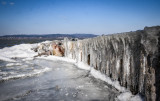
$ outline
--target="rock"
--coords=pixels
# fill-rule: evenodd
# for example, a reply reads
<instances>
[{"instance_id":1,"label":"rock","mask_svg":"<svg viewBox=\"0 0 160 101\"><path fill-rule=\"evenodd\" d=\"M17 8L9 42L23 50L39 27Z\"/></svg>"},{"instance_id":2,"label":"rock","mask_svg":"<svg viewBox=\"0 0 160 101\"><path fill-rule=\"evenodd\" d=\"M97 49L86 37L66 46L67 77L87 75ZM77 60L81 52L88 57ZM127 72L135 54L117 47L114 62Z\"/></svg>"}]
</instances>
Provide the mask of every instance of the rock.
<instances>
[{"instance_id":1,"label":"rock","mask_svg":"<svg viewBox=\"0 0 160 101\"><path fill-rule=\"evenodd\" d=\"M34 47L30 49L34 51L34 52L38 52L38 47Z\"/></svg>"},{"instance_id":2,"label":"rock","mask_svg":"<svg viewBox=\"0 0 160 101\"><path fill-rule=\"evenodd\" d=\"M53 42L43 43L39 44L37 48L33 49L38 52L38 56L45 55L51 55L60 56L64 56L64 51L65 51L62 41L60 41L54 40Z\"/></svg>"},{"instance_id":3,"label":"rock","mask_svg":"<svg viewBox=\"0 0 160 101\"><path fill-rule=\"evenodd\" d=\"M131 94L139 94L143 96L144 96L145 100L148 101L159 101L160 97L160 63L160 30L160 26L156 26L154 27L146 27L142 30L137 31L111 35L101 36L94 38L93 38L81 40L74 41L76 40L70 40L66 38L64 39L65 55L66 57L74 59L78 62L79 61L80 61L91 66L110 77L114 80L120 81L120 85L125 87L133 93Z\"/></svg>"},{"instance_id":4,"label":"rock","mask_svg":"<svg viewBox=\"0 0 160 101\"><path fill-rule=\"evenodd\" d=\"M49 43L44 43L40 44L38 48L36 49L40 55L50 55L63 56L74 59L78 62L82 62L91 66L109 77L113 80L119 81L120 85L125 87L133 93L131 94L139 94L143 96L144 96L145 101L159 101L160 99L160 43L160 26L157 26L153 27L145 27L144 30L140 30L133 32L129 32L111 35L105 35L93 38L86 39L82 40L74 39L69 40L68 38L65 38L64 41L58 41L54 40L53 42Z\"/></svg>"},{"instance_id":5,"label":"rock","mask_svg":"<svg viewBox=\"0 0 160 101\"><path fill-rule=\"evenodd\" d=\"M56 45L52 45L53 49L53 55L58 56L64 56L64 48L62 46L55 44Z\"/></svg>"}]
</instances>

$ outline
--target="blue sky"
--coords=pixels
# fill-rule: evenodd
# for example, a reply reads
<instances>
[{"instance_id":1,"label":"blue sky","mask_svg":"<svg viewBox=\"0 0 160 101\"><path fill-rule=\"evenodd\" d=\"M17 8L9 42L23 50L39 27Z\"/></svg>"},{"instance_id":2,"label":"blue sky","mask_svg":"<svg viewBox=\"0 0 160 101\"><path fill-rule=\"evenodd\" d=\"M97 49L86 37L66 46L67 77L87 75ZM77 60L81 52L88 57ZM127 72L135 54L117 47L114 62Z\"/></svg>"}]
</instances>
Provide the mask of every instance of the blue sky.
<instances>
[{"instance_id":1,"label":"blue sky","mask_svg":"<svg viewBox=\"0 0 160 101\"><path fill-rule=\"evenodd\" d=\"M146 26L151 26L160 25L160 0L0 0L0 35L15 34L44 34L69 33L67 34L76 33L85 33L100 34L98 35L104 34L108 34L120 32L134 31L137 30L142 29Z\"/></svg>"}]
</instances>

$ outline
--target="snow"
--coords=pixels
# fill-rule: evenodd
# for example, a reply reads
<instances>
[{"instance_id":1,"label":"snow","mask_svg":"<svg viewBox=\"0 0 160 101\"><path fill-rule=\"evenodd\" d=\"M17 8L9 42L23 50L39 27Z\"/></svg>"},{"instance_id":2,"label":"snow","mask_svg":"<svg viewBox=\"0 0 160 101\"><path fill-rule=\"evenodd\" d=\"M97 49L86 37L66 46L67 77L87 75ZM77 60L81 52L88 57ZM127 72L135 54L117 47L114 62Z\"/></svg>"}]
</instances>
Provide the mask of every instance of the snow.
<instances>
[{"instance_id":1,"label":"snow","mask_svg":"<svg viewBox=\"0 0 160 101\"><path fill-rule=\"evenodd\" d=\"M123 101L129 101L132 95L131 92L123 92L125 93L121 93L118 97L117 96L118 100Z\"/></svg>"},{"instance_id":2,"label":"snow","mask_svg":"<svg viewBox=\"0 0 160 101\"><path fill-rule=\"evenodd\" d=\"M19 44L21 45L16 45L11 47L7 47L2 49L0 49L0 54L1 52L0 56L0 60L11 62L17 62L13 59L11 58L29 58L34 56L38 54L32 50L30 49L36 46L38 45L36 44Z\"/></svg>"},{"instance_id":3,"label":"snow","mask_svg":"<svg viewBox=\"0 0 160 101\"><path fill-rule=\"evenodd\" d=\"M6 66L11 67L11 66L15 66L22 65L21 63L10 63L6 64Z\"/></svg>"},{"instance_id":4,"label":"snow","mask_svg":"<svg viewBox=\"0 0 160 101\"><path fill-rule=\"evenodd\" d=\"M143 100L140 96L139 94L135 95L131 95L133 94L130 92L126 92L122 93L117 97L118 101L143 101Z\"/></svg>"},{"instance_id":5,"label":"snow","mask_svg":"<svg viewBox=\"0 0 160 101\"><path fill-rule=\"evenodd\" d=\"M15 60L2 56L0 56L0 60L11 62L17 62Z\"/></svg>"},{"instance_id":6,"label":"snow","mask_svg":"<svg viewBox=\"0 0 160 101\"><path fill-rule=\"evenodd\" d=\"M143 100L139 94L138 94L134 96L129 100L132 101L143 101Z\"/></svg>"},{"instance_id":7,"label":"snow","mask_svg":"<svg viewBox=\"0 0 160 101\"><path fill-rule=\"evenodd\" d=\"M81 69L90 70L92 68L86 64L85 64L82 62L76 62L78 63L74 63L77 67Z\"/></svg>"},{"instance_id":8,"label":"snow","mask_svg":"<svg viewBox=\"0 0 160 101\"><path fill-rule=\"evenodd\" d=\"M47 41L40 42L46 44L48 43L51 43L52 41L47 40Z\"/></svg>"},{"instance_id":9,"label":"snow","mask_svg":"<svg viewBox=\"0 0 160 101\"><path fill-rule=\"evenodd\" d=\"M50 70L50 68L46 67L43 65L43 68L34 69L30 72L24 72L26 73L22 72L22 71L28 68L31 69L30 65L29 64L32 63L28 60L32 60L35 58L33 57L39 54L30 49L34 48L32 47L36 47L39 45L37 44L19 44L21 45L17 45L10 47L6 47L2 49L0 49L0 60L6 61L7 64L5 64L6 68L6 70L9 69L9 71L5 71L5 70L0 72L0 75L2 75L4 76L0 78L0 80L5 80L21 78L34 76L35 75L40 74L44 72L46 72ZM22 61L26 62L27 64L23 64L23 62L21 63L20 59L16 59L18 58L22 58ZM16 67L11 70L8 68L15 66L16 66ZM20 70L16 68L18 66L22 67L21 68L21 70Z\"/></svg>"},{"instance_id":10,"label":"snow","mask_svg":"<svg viewBox=\"0 0 160 101\"><path fill-rule=\"evenodd\" d=\"M126 90L124 87L120 86L119 82L118 81L114 81L110 79L112 78L106 76L106 75L101 73L101 72L96 70L92 68L91 70L91 74L96 78L104 81L111 85L117 89L122 92L125 92Z\"/></svg>"},{"instance_id":11,"label":"snow","mask_svg":"<svg viewBox=\"0 0 160 101\"><path fill-rule=\"evenodd\" d=\"M48 57L44 56L40 56L42 57L36 57L36 58L49 60L58 61L63 61L73 63L75 63L75 60L64 57L52 56L46 56Z\"/></svg>"}]
</instances>

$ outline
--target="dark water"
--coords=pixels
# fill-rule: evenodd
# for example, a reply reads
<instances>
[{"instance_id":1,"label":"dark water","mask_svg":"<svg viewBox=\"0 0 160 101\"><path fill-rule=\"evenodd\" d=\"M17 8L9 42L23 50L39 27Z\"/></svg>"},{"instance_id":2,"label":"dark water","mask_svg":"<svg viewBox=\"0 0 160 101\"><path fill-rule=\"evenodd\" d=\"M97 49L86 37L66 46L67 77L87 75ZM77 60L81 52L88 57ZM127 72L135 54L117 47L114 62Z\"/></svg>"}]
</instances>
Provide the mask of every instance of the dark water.
<instances>
[{"instance_id":1,"label":"dark water","mask_svg":"<svg viewBox=\"0 0 160 101\"><path fill-rule=\"evenodd\" d=\"M30 38L26 39L20 38L19 39L17 38L15 39L0 39L0 49L6 47L10 47L11 46L27 43L25 44L30 44L37 43L48 40L52 41L54 39L50 39L40 38L42 39L38 38L32 38L28 39Z\"/></svg>"}]
</instances>

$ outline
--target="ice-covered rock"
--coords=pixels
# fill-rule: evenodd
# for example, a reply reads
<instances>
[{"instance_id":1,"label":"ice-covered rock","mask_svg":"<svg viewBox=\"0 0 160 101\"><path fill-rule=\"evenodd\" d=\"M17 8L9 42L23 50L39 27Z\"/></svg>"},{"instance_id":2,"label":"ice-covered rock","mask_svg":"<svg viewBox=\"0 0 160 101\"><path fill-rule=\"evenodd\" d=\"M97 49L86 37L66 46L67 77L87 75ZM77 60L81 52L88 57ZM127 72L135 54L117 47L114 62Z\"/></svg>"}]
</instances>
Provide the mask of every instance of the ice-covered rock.
<instances>
[{"instance_id":1,"label":"ice-covered rock","mask_svg":"<svg viewBox=\"0 0 160 101\"><path fill-rule=\"evenodd\" d=\"M64 39L64 41L55 41L47 43L43 43L39 45L40 46L36 49L40 55L43 54L49 54L59 56L63 56L76 60L76 62L81 62L92 67L98 71L111 78L111 81L119 81L119 84L124 87L131 91L133 95L139 94L144 97L144 101L160 101L160 52L160 26L157 26L153 27L145 27L144 30L138 30L140 31L122 33L111 35L105 35L87 39L82 40L74 39L70 40L67 38Z\"/></svg>"},{"instance_id":2,"label":"ice-covered rock","mask_svg":"<svg viewBox=\"0 0 160 101\"><path fill-rule=\"evenodd\" d=\"M52 46L52 54L56 56L64 56L64 48L62 44L62 43L59 42L58 44L54 43L50 46Z\"/></svg>"},{"instance_id":3,"label":"ice-covered rock","mask_svg":"<svg viewBox=\"0 0 160 101\"><path fill-rule=\"evenodd\" d=\"M50 42L41 43L38 45L39 46L32 49L33 50L36 52L38 52L38 56L45 55L51 55L60 56L64 56L64 49L63 42L59 40L55 40L51 42L49 41Z\"/></svg>"},{"instance_id":4,"label":"ice-covered rock","mask_svg":"<svg viewBox=\"0 0 160 101\"><path fill-rule=\"evenodd\" d=\"M138 93L144 97L146 101L159 101L160 99L160 79L159 81L160 75L160 52L160 26L155 26L157 27L145 27L144 30L141 30L133 32L129 32L111 35L101 36L95 38L91 38L82 40L76 40L72 41L66 38L64 39L65 55L66 57L74 59L78 62L82 62L92 67L116 81L119 81L120 85L125 87L133 93L131 94L138 94Z\"/></svg>"}]
</instances>

